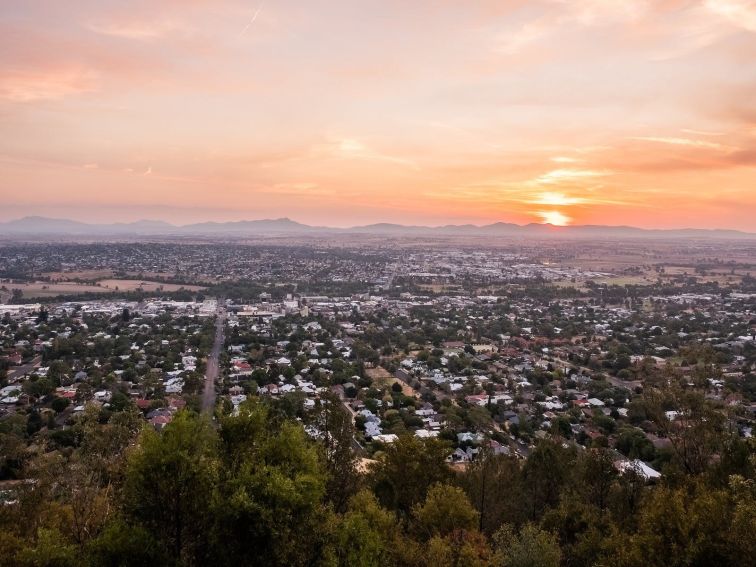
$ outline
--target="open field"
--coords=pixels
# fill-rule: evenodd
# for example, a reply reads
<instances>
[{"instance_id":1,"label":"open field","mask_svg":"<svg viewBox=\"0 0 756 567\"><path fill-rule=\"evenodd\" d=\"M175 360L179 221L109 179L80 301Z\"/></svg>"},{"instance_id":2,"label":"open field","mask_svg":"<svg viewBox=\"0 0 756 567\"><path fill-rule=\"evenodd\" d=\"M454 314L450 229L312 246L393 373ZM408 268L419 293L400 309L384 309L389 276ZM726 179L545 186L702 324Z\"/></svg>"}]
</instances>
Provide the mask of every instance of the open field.
<instances>
[{"instance_id":1,"label":"open field","mask_svg":"<svg viewBox=\"0 0 756 567\"><path fill-rule=\"evenodd\" d=\"M171 292L178 291L182 289L195 292L205 289L205 287L192 285L174 284L141 280L115 279L99 280L98 285L109 290L132 291L140 290L148 292L161 291Z\"/></svg>"},{"instance_id":2,"label":"open field","mask_svg":"<svg viewBox=\"0 0 756 567\"><path fill-rule=\"evenodd\" d=\"M150 292L160 291L173 292L183 289L194 292L206 289L201 286L170 284L140 280L108 279L99 281L95 284L84 284L72 282L59 282L55 283L45 282L11 283L3 283L9 292L14 289L22 289L23 297L27 299L56 297L63 295L75 295L85 293L113 293L117 291L129 292L139 290Z\"/></svg>"},{"instance_id":3,"label":"open field","mask_svg":"<svg viewBox=\"0 0 756 567\"><path fill-rule=\"evenodd\" d=\"M63 282L75 280L95 281L100 279L113 277L114 274L112 270L104 269L99 270L64 271L58 272L45 272L40 275L46 278L49 278L51 282Z\"/></svg>"},{"instance_id":4,"label":"open field","mask_svg":"<svg viewBox=\"0 0 756 567\"><path fill-rule=\"evenodd\" d=\"M2 284L9 290L16 289L22 289L24 299L54 297L61 295L72 295L84 293L107 293L111 291L100 287L96 285L90 285L71 282L50 283L48 282L32 282L28 283L6 283Z\"/></svg>"},{"instance_id":5,"label":"open field","mask_svg":"<svg viewBox=\"0 0 756 567\"><path fill-rule=\"evenodd\" d=\"M370 369L366 369L365 372L378 386L391 385L398 382L402 387L402 393L407 396L417 397L417 392L410 386L404 382L399 380L382 367L378 366Z\"/></svg>"}]
</instances>

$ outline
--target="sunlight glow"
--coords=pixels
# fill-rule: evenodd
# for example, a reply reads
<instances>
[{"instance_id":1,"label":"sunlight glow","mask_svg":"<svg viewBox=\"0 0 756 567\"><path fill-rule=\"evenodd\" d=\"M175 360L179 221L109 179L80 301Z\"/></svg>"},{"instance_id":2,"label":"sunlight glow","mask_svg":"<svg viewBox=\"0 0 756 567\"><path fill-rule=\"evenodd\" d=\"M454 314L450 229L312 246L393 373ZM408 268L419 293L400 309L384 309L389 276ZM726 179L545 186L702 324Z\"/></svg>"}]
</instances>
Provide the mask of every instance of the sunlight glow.
<instances>
[{"instance_id":1,"label":"sunlight glow","mask_svg":"<svg viewBox=\"0 0 756 567\"><path fill-rule=\"evenodd\" d=\"M562 213L558 211L539 211L535 213L542 218L545 223L550 224L556 226L566 226L571 222L571 218Z\"/></svg>"},{"instance_id":2,"label":"sunlight glow","mask_svg":"<svg viewBox=\"0 0 756 567\"><path fill-rule=\"evenodd\" d=\"M531 203L537 204L557 206L565 206L585 203L587 200L579 197L572 197L568 196L563 193L553 192L543 192Z\"/></svg>"}]
</instances>

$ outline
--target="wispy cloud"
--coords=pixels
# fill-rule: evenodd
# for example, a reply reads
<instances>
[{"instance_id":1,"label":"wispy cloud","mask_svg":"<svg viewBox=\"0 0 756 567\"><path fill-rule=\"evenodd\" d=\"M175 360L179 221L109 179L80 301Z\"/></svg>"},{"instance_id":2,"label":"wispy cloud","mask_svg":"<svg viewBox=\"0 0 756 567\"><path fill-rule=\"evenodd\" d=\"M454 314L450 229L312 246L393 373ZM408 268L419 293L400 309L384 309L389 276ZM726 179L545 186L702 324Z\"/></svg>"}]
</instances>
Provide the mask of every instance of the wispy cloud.
<instances>
[{"instance_id":1,"label":"wispy cloud","mask_svg":"<svg viewBox=\"0 0 756 567\"><path fill-rule=\"evenodd\" d=\"M756 3L751 0L706 0L703 5L711 12L722 17L733 25L747 30L752 32L756 32Z\"/></svg>"},{"instance_id":2,"label":"wispy cloud","mask_svg":"<svg viewBox=\"0 0 756 567\"><path fill-rule=\"evenodd\" d=\"M28 102L58 99L73 95L95 91L98 86L98 76L93 70L80 66L65 66L56 68L44 69L7 70L0 75L0 97L14 102Z\"/></svg>"},{"instance_id":3,"label":"wispy cloud","mask_svg":"<svg viewBox=\"0 0 756 567\"><path fill-rule=\"evenodd\" d=\"M573 182L608 176L613 173L610 171L598 170L578 169L562 168L553 170L538 176L528 182L535 185L550 185Z\"/></svg>"},{"instance_id":4,"label":"wispy cloud","mask_svg":"<svg viewBox=\"0 0 756 567\"><path fill-rule=\"evenodd\" d=\"M94 22L87 25L89 30L98 34L131 40L146 41L150 41L162 38L176 31L186 31L186 27L173 21L164 21L146 20L144 21L124 21Z\"/></svg>"},{"instance_id":5,"label":"wispy cloud","mask_svg":"<svg viewBox=\"0 0 756 567\"><path fill-rule=\"evenodd\" d=\"M684 129L679 130L684 133L689 134L700 136L706 136L717 137L727 135L723 132L716 132L693 129L682 128Z\"/></svg>"},{"instance_id":6,"label":"wispy cloud","mask_svg":"<svg viewBox=\"0 0 756 567\"><path fill-rule=\"evenodd\" d=\"M415 169L418 169L418 165L413 160L380 152L373 149L360 140L353 138L340 138L330 143L325 146L326 152L335 157L343 159L376 161L392 163Z\"/></svg>"},{"instance_id":7,"label":"wispy cloud","mask_svg":"<svg viewBox=\"0 0 756 567\"><path fill-rule=\"evenodd\" d=\"M736 148L713 142L701 140L697 140L688 138L672 137L640 136L635 136L630 139L678 146L682 146L720 150L732 150Z\"/></svg>"}]
</instances>

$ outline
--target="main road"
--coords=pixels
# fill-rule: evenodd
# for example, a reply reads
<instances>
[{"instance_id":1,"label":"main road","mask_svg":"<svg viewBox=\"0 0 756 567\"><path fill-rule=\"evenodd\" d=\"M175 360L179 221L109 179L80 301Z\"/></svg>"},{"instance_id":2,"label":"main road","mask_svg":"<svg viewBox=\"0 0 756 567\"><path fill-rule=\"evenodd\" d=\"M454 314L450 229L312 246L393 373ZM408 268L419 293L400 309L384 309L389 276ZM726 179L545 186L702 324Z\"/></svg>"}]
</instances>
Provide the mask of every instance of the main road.
<instances>
[{"instance_id":1,"label":"main road","mask_svg":"<svg viewBox=\"0 0 756 567\"><path fill-rule=\"evenodd\" d=\"M226 312L223 299L219 299L216 315L216 327L214 343L206 364L206 369L204 389L202 399L202 412L212 414L215 406L216 394L215 384L219 374L219 362L220 354L223 348L225 339L225 326Z\"/></svg>"}]
</instances>

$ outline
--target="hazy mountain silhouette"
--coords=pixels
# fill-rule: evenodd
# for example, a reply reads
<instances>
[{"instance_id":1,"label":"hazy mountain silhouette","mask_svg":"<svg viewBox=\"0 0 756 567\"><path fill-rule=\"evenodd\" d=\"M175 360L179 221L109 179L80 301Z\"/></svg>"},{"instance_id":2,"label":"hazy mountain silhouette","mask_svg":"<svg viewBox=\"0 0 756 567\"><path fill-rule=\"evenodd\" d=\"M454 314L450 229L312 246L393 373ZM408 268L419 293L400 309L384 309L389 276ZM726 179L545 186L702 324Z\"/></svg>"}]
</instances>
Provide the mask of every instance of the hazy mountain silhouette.
<instances>
[{"instance_id":1,"label":"hazy mountain silhouette","mask_svg":"<svg viewBox=\"0 0 756 567\"><path fill-rule=\"evenodd\" d=\"M251 220L227 222L206 222L183 225L175 225L159 220L141 220L129 223L100 224L35 216L30 216L19 219L0 223L0 235L34 236L57 235L85 236L108 235L219 235L238 237L248 235L347 234L351 233L399 236L406 235L448 236L459 235L481 236L542 237L556 236L561 237L590 238L608 237L621 238L664 237L729 238L756 238L756 233L722 229L645 229L628 226L581 225L569 226L558 226L534 223L523 225L501 222L481 226L470 224L437 226L435 227L389 223L378 223L347 228L312 226L297 222L287 218Z\"/></svg>"}]
</instances>

